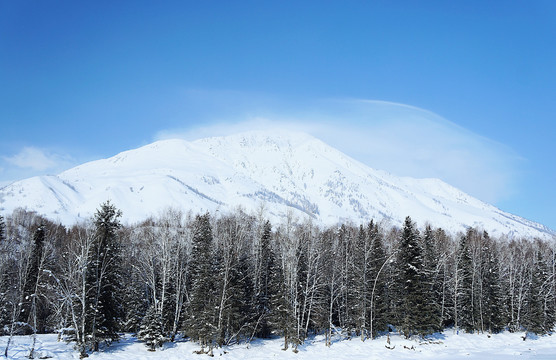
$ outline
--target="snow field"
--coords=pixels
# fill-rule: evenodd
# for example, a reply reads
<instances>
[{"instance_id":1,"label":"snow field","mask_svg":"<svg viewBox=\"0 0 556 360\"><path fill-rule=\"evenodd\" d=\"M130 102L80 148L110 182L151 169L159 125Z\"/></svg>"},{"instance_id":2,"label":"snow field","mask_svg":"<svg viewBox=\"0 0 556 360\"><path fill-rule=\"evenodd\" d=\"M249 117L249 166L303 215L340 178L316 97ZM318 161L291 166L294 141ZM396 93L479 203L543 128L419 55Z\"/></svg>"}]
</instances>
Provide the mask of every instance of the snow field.
<instances>
[{"instance_id":1,"label":"snow field","mask_svg":"<svg viewBox=\"0 0 556 360\"><path fill-rule=\"evenodd\" d=\"M359 338L348 340L341 340L338 336L330 347L326 347L323 336L310 337L294 354L292 348L282 351L283 339L262 340L258 339L249 344L225 346L214 350L213 354L215 358L231 360L248 359L294 359L298 360L323 359L353 360L362 359L484 359L492 360L513 359L556 359L556 336L547 335L539 337L531 336L523 341L524 333L505 333L491 335L483 334L455 334L450 330L424 340L406 339L398 335L391 335L389 345L387 336L382 336L374 340L362 342ZM134 360L151 359L179 360L186 359L205 359L208 355L194 353L200 349L198 344L187 341L180 341L166 344L155 352L149 352L144 344L127 333L123 339L98 353L94 353L89 356L90 360L116 359ZM70 359L78 359L79 355L73 348L73 343L58 342L56 334L38 335L35 358ZM13 339L8 359L27 359L32 341L32 336L18 336ZM0 350L4 351L8 337L0 337Z\"/></svg>"}]
</instances>

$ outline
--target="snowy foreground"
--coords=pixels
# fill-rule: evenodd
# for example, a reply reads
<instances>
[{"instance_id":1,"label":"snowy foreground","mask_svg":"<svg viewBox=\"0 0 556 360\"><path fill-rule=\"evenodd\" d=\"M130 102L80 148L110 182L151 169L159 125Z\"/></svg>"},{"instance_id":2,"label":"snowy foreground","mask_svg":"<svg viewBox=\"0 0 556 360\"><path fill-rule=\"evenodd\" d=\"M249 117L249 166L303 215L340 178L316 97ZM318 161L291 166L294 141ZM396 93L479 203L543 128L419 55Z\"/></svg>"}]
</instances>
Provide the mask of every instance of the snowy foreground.
<instances>
[{"instance_id":1,"label":"snowy foreground","mask_svg":"<svg viewBox=\"0 0 556 360\"><path fill-rule=\"evenodd\" d=\"M426 341L408 340L396 335L391 336L389 346L386 335L372 341L362 342L358 339L337 341L329 348L325 346L323 338L317 337L306 341L297 354L290 349L286 351L280 350L283 344L280 339L268 340L258 340L250 344L228 346L214 351L214 356L223 359L302 359L420 359L556 359L556 336L531 337L524 341L522 333L509 333L497 334L490 337L486 335L466 334L456 335L448 331ZM148 352L144 344L127 334L125 338L100 352L92 354L88 359L204 359L208 356L193 354L200 348L197 344L186 341L166 344L163 348L155 352ZM70 359L79 359L78 353L74 351L71 343L57 342L57 335L39 335L35 358ZM32 338L28 336L18 336L12 343L9 354L10 359L27 359ZM0 337L0 350L4 351L7 337Z\"/></svg>"}]
</instances>

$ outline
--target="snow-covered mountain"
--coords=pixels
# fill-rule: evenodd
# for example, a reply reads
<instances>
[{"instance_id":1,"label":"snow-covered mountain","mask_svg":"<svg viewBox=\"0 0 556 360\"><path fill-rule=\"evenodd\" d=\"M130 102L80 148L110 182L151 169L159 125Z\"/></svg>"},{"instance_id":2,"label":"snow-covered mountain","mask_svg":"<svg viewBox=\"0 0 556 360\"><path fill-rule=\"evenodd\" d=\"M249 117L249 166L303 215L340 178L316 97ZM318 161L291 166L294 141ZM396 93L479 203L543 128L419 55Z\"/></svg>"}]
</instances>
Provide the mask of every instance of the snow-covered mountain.
<instances>
[{"instance_id":1,"label":"snow-covered mountain","mask_svg":"<svg viewBox=\"0 0 556 360\"><path fill-rule=\"evenodd\" d=\"M394 225L400 225L408 214L420 225L428 222L452 232L462 231L469 226L477 226L495 235L501 235L552 238L556 233L542 225L502 211L493 206L478 200L437 179L416 179L396 176L368 167L309 135L296 133L271 133L254 131L225 137L206 138L190 142L182 140L164 140L133 150L123 152L113 157L83 164L54 176L39 176L16 182L0 190L0 211L7 213L18 207L23 207L67 224L90 217L101 203L109 199L122 210L124 220L135 222L160 213L164 208L173 207L196 212L233 210L239 206L248 211L259 211L265 208L265 215L275 222L291 213L299 218L310 217L317 223L333 224L350 220L356 223L385 219Z\"/></svg>"}]
</instances>

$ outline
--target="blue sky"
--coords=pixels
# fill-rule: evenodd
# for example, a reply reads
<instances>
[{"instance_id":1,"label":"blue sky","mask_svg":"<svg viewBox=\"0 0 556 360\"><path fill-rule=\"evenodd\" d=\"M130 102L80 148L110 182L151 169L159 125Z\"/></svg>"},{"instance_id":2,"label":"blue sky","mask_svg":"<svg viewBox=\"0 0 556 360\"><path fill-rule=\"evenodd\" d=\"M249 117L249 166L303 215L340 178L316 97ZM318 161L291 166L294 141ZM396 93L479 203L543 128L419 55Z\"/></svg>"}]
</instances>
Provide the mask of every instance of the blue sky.
<instances>
[{"instance_id":1,"label":"blue sky","mask_svg":"<svg viewBox=\"0 0 556 360\"><path fill-rule=\"evenodd\" d=\"M556 228L556 177L554 136L556 129L556 1L209 1L161 1L3 1L0 7L0 184L38 174L55 173L85 161L109 156L165 137L215 135L254 127L291 126L314 134L368 165L405 176L438 177L502 209Z\"/></svg>"}]
</instances>

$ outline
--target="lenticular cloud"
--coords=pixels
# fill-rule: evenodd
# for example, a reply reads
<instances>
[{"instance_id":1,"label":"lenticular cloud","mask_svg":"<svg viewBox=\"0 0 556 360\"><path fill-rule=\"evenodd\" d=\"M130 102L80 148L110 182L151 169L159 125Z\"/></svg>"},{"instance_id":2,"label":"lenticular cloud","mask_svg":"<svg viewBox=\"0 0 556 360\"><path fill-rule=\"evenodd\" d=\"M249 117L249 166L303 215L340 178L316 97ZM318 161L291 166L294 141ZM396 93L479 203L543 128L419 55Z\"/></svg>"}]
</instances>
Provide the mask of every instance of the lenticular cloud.
<instances>
[{"instance_id":1,"label":"lenticular cloud","mask_svg":"<svg viewBox=\"0 0 556 360\"><path fill-rule=\"evenodd\" d=\"M214 115L214 120L200 127L160 131L156 139L181 138L192 140L209 136L224 136L248 130L261 130L284 129L309 133L373 168L387 171L398 176L409 176L419 178L438 178L455 186L484 201L495 203L512 195L518 173L519 157L508 147L472 132L432 112L412 106L390 102L354 99L332 100L328 99L289 106L282 104L278 110L275 104L265 107L257 103L257 111L248 110L254 104L246 104L240 113Z\"/></svg>"}]
</instances>

